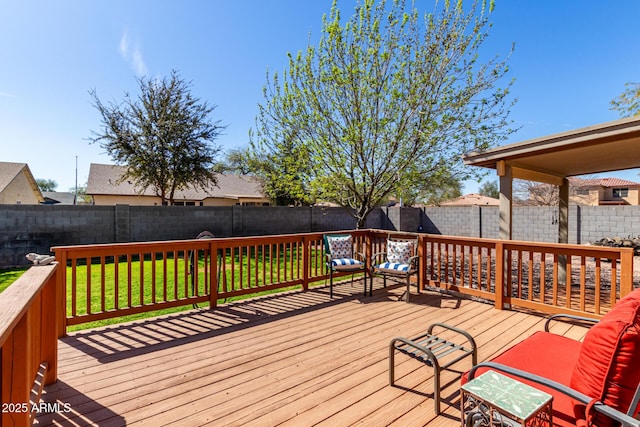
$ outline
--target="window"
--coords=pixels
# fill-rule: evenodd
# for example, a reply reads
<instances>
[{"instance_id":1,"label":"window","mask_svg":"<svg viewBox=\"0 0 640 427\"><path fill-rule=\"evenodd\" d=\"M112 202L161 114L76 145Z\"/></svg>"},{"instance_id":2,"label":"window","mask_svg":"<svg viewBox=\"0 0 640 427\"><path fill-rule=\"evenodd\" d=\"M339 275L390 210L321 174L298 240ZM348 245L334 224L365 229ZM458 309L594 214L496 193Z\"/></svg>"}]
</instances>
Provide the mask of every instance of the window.
<instances>
[{"instance_id":1,"label":"window","mask_svg":"<svg viewBox=\"0 0 640 427\"><path fill-rule=\"evenodd\" d=\"M628 188L614 188L612 189L613 193L613 198L619 198L628 197Z\"/></svg>"},{"instance_id":2,"label":"window","mask_svg":"<svg viewBox=\"0 0 640 427\"><path fill-rule=\"evenodd\" d=\"M587 188L578 188L575 190L575 194L579 196L588 196L589 194L589 189Z\"/></svg>"}]
</instances>

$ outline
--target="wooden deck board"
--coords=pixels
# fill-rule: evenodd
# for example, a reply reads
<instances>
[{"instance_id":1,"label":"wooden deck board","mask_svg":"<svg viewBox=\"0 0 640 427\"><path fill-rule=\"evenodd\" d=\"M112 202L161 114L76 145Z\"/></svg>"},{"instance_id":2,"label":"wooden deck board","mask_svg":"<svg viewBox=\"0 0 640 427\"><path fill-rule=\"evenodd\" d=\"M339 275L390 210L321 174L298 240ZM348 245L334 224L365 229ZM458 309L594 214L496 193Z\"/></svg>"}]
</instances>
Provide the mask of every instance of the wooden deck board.
<instances>
[{"instance_id":1,"label":"wooden deck board","mask_svg":"<svg viewBox=\"0 0 640 427\"><path fill-rule=\"evenodd\" d=\"M334 284L334 300L328 298L328 288L315 288L307 292L294 292L224 305L212 312L202 309L164 317L75 333L60 341L59 381L45 388L42 401L67 403L72 410L67 413L42 414L37 418L36 425L178 425L182 426L221 425L283 426L342 425L459 426L459 373L470 368L470 359L454 365L455 372L443 372L442 415L434 416L432 369L398 353L396 357L396 387L388 386L388 342L396 336L410 337L422 333L432 322L444 322L469 331L479 345L479 360L485 360L542 328L543 318L520 312L495 310L492 305L434 292L412 295L411 304L397 301L405 286L395 285L384 289L378 281L373 297L363 297L361 282ZM584 335L584 328L558 325L554 331L580 338ZM449 331L441 331L442 336L454 337Z\"/></svg>"}]
</instances>

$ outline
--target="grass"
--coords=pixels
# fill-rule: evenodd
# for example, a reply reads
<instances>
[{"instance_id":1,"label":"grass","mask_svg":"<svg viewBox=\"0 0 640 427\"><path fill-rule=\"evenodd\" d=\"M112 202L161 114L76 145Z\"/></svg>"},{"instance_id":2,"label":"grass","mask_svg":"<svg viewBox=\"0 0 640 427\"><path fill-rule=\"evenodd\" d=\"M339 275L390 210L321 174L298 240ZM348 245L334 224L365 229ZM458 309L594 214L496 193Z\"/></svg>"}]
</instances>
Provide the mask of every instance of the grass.
<instances>
[{"instance_id":1,"label":"grass","mask_svg":"<svg viewBox=\"0 0 640 427\"><path fill-rule=\"evenodd\" d=\"M97 264L92 265L89 270L86 265L78 265L76 269L76 314L87 314L86 302L83 306L80 301L86 301L88 292L90 299L91 313L115 309L117 299L119 308L151 303L155 300L162 301L184 298L191 290L190 276L185 279L186 271L184 258L166 260L134 259L130 264L125 261L105 263L104 270ZM192 309L191 305L170 308L69 326L68 331L89 329L185 311ZM235 290L240 287L240 269L244 271L243 281L247 281L247 270L250 263L251 274L269 266L262 265L261 254L254 253L249 256L235 256L235 266L233 278ZM12 269L0 271L0 292L5 289L28 269ZM257 296L299 289L299 285L282 288L255 292L249 295L238 296L220 301L229 302ZM199 295L206 295L204 280L204 261L199 259L199 282L197 286ZM231 264L231 256L228 252L225 260L227 284L231 287L232 276L229 268ZM67 286L67 315L71 315L73 296L71 286ZM263 278L258 277L257 282L252 275L252 286L260 286ZM165 276L168 283L178 283L177 287L164 288ZM71 282L72 268L67 266L67 277ZM103 274L105 283L111 284L102 290L101 286ZM316 286L324 284L324 279L310 284ZM285 277L284 267L280 266L280 277ZM284 252L280 257L289 259L290 253ZM290 278L291 271L286 271L287 277ZM101 295L104 291L104 308ZM114 285L117 277L118 290ZM131 282L131 292L127 291ZM208 303L203 303L202 307L207 307ZM91 284L87 290L87 283ZM142 276L144 281L140 282Z\"/></svg>"},{"instance_id":2,"label":"grass","mask_svg":"<svg viewBox=\"0 0 640 427\"><path fill-rule=\"evenodd\" d=\"M27 271L27 268L15 268L11 269L0 270L0 292L4 291L7 288L25 272Z\"/></svg>"}]
</instances>

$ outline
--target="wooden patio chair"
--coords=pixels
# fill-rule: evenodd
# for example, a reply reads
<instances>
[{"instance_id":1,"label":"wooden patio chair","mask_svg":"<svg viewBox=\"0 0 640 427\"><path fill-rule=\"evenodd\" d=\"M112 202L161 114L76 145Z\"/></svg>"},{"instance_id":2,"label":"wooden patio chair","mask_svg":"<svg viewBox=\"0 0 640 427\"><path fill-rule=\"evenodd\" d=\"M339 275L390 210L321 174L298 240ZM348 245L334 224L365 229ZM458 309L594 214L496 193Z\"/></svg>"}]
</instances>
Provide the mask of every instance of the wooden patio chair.
<instances>
[{"instance_id":1,"label":"wooden patio chair","mask_svg":"<svg viewBox=\"0 0 640 427\"><path fill-rule=\"evenodd\" d=\"M640 322L640 289L636 289L617 303L615 307L599 321L568 315L553 315L545 322L545 331L539 331L504 352L489 362L481 362L461 378L463 383L489 370L496 370L553 396L552 409L554 426L596 426L600 427L627 426L640 427ZM549 325L552 320L577 321L593 323L582 342L549 332ZM479 418L483 416L475 413L469 415Z\"/></svg>"},{"instance_id":2,"label":"wooden patio chair","mask_svg":"<svg viewBox=\"0 0 640 427\"><path fill-rule=\"evenodd\" d=\"M378 275L383 277L383 285L386 287L387 276L398 277L406 280L406 290L400 298L404 298L407 303L409 302L410 292L411 276L417 275L417 292L420 293L420 277L419 270L418 239L395 238L387 237L385 252L380 252L372 255L371 262L372 266L371 269L370 280L373 281L373 276Z\"/></svg>"},{"instance_id":3,"label":"wooden patio chair","mask_svg":"<svg viewBox=\"0 0 640 427\"><path fill-rule=\"evenodd\" d=\"M333 272L352 272L352 281L355 273L360 271L364 273L364 295L367 296L367 284L366 259L364 254L355 251L354 246L353 237L349 234L325 234L323 237L325 252L326 265L329 272L330 282L330 298L333 298ZM369 293L371 295L371 289Z\"/></svg>"}]
</instances>

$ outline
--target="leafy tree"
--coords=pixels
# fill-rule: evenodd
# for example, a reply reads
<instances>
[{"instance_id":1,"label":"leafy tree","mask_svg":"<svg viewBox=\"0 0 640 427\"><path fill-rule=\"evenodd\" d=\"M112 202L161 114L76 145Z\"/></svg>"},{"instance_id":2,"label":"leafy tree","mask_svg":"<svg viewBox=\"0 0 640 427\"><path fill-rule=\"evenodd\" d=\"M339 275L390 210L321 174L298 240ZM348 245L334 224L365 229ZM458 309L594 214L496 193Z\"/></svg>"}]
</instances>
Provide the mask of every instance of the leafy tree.
<instances>
[{"instance_id":1,"label":"leafy tree","mask_svg":"<svg viewBox=\"0 0 640 427\"><path fill-rule=\"evenodd\" d=\"M439 183L432 179L431 181L436 184L429 188L424 194L423 199L423 203L429 205L439 205L441 202L459 197L462 195L462 184L460 180L455 177L447 176L438 176Z\"/></svg>"},{"instance_id":2,"label":"leafy tree","mask_svg":"<svg viewBox=\"0 0 640 427\"><path fill-rule=\"evenodd\" d=\"M312 163L306 146L297 143L292 138L288 138L271 145L271 152L265 152L251 151L249 157L250 169L261 179L264 193L275 205L288 206L300 206L312 204L315 200L312 187L309 178L309 171Z\"/></svg>"},{"instance_id":3,"label":"leafy tree","mask_svg":"<svg viewBox=\"0 0 640 427\"><path fill-rule=\"evenodd\" d=\"M385 1L363 0L347 22L342 23L336 0L329 15L323 18L322 33L319 44L289 57L288 69L281 75L267 76L263 103L259 105L255 131L251 136L251 147L259 159L289 153L296 155L308 152L308 159L301 156L291 161L305 160L296 181L321 199L334 201L350 209L359 227L363 227L367 215L391 195L404 191L416 191L426 183L436 185L445 177L454 176L462 180L476 174L476 170L464 169L460 154L474 150L483 150L503 139L511 132L507 124L509 82L504 89L496 87L507 71L506 59L493 58L484 63L479 62L479 49L488 35L490 8L481 0L476 0L468 11L463 10L462 0L437 5L432 13L422 15L414 6L406 7L405 0L393 0L389 6ZM417 174L424 179L413 181ZM286 150L280 147L286 140Z\"/></svg>"},{"instance_id":4,"label":"leafy tree","mask_svg":"<svg viewBox=\"0 0 640 427\"><path fill-rule=\"evenodd\" d=\"M436 177L432 176L426 176L419 173L414 173L408 175L414 185L405 187L405 189L399 190L399 196L402 200L403 205L408 206L412 206L417 203L429 205L437 205L443 201L461 196L462 184L458 178L444 173ZM417 185L422 181L423 185Z\"/></svg>"},{"instance_id":5,"label":"leafy tree","mask_svg":"<svg viewBox=\"0 0 640 427\"><path fill-rule=\"evenodd\" d=\"M95 107L101 113L102 127L101 132L93 132L92 143L99 143L118 165L126 165L126 171L121 180L130 179L143 191L150 187L164 203L173 204L175 191L189 187L205 189L217 183L214 167L220 148L213 144L224 128L218 121L212 121L209 116L215 108L191 95L191 83L185 82L176 71L172 71L170 77L159 80L143 78L138 79L140 94L135 99L126 92L123 103L102 104L94 89L90 92Z\"/></svg>"},{"instance_id":6,"label":"leafy tree","mask_svg":"<svg viewBox=\"0 0 640 427\"><path fill-rule=\"evenodd\" d=\"M90 203L92 200L91 196L89 196L86 192L87 187L86 186L86 182L85 185L81 186L75 187L69 189L69 193L70 192L75 194L77 189L76 199L77 203L81 201L85 203Z\"/></svg>"},{"instance_id":7,"label":"leafy tree","mask_svg":"<svg viewBox=\"0 0 640 427\"><path fill-rule=\"evenodd\" d=\"M251 167L249 163L249 154L247 149L233 149L226 152L225 155L224 160L218 164L217 169L223 173L234 173L244 175L251 174Z\"/></svg>"},{"instance_id":8,"label":"leafy tree","mask_svg":"<svg viewBox=\"0 0 640 427\"><path fill-rule=\"evenodd\" d=\"M36 182L41 192L42 191L55 191L58 185L56 181L55 180L47 179L36 179Z\"/></svg>"},{"instance_id":9,"label":"leafy tree","mask_svg":"<svg viewBox=\"0 0 640 427\"><path fill-rule=\"evenodd\" d=\"M499 198L499 194L500 194L498 186L498 183L495 181L486 181L480 186L479 191L480 194L489 197L495 198Z\"/></svg>"},{"instance_id":10,"label":"leafy tree","mask_svg":"<svg viewBox=\"0 0 640 427\"><path fill-rule=\"evenodd\" d=\"M640 83L626 83L625 85L626 89L617 97L610 102L612 110L617 110L621 117L628 117L640 115Z\"/></svg>"}]
</instances>

